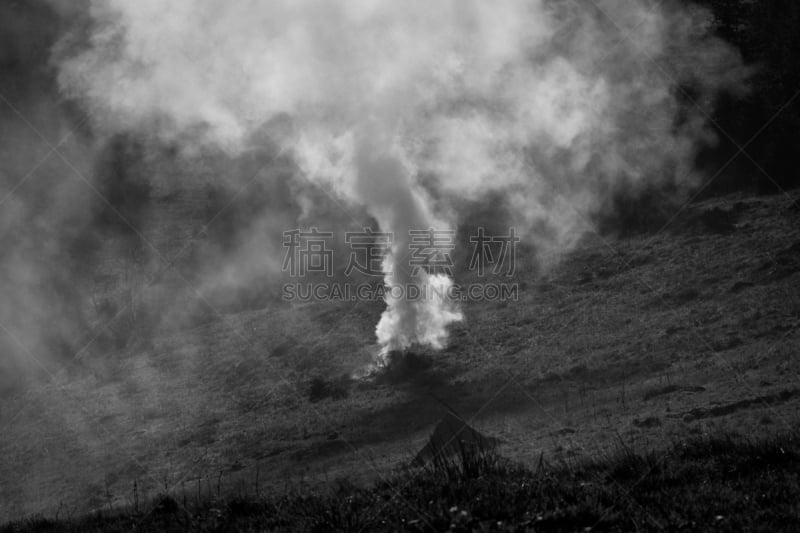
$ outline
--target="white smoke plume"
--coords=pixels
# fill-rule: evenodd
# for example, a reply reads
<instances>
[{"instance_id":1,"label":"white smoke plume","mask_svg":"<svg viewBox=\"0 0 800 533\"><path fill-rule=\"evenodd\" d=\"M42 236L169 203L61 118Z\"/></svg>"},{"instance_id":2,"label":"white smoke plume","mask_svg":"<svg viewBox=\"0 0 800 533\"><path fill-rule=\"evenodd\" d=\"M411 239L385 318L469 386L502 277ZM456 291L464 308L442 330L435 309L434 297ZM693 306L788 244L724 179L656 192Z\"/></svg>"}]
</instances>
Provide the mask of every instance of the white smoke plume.
<instances>
[{"instance_id":1,"label":"white smoke plume","mask_svg":"<svg viewBox=\"0 0 800 533\"><path fill-rule=\"evenodd\" d=\"M304 175L347 203L366 209L396 239L385 263L386 283L445 287L452 282L443 275L410 274L405 263L408 229L453 228L459 221L458 202L501 192L520 231L532 227L538 249L569 248L585 228L585 215L602 209L615 189L669 183L686 188L694 183L690 165L699 141L709 140L706 115L718 90L734 88L740 78L736 54L709 33L709 14L673 1L601 0L583 2L448 0L388 0L156 1L96 0L91 3L91 36L88 46L63 46L57 54L61 90L85 104L98 131L136 130L168 140L240 153L256 135L266 135L293 155ZM376 332L384 352L420 343L441 347L446 340L446 326L462 316L447 300L407 301L390 297ZM273 132L270 125L276 117L289 117L292 127ZM687 103L682 87L691 87L692 101Z\"/></svg>"}]
</instances>

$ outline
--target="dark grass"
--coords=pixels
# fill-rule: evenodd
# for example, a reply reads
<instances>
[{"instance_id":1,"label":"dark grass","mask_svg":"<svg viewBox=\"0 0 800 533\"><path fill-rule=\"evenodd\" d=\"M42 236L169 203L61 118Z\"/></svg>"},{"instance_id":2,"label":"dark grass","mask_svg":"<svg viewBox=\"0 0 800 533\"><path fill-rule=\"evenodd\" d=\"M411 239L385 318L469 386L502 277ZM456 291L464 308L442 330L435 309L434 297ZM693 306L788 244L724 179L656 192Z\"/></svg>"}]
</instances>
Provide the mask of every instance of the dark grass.
<instances>
[{"instance_id":1,"label":"dark grass","mask_svg":"<svg viewBox=\"0 0 800 533\"><path fill-rule=\"evenodd\" d=\"M209 501L185 508L170 496L159 496L146 511L105 512L67 520L36 518L0 526L0 533L62 531L377 531L586 531L640 531L644 530L721 531L797 531L800 524L800 449L797 432L753 440L732 436L699 439L676 444L663 452L637 453L621 443L614 454L589 461L549 462L542 458L537 465L520 465L491 452L465 452L432 462L423 468L399 470L394 476L367 489L343 482L328 491L291 490L282 495L262 498L248 497Z\"/></svg>"}]
</instances>

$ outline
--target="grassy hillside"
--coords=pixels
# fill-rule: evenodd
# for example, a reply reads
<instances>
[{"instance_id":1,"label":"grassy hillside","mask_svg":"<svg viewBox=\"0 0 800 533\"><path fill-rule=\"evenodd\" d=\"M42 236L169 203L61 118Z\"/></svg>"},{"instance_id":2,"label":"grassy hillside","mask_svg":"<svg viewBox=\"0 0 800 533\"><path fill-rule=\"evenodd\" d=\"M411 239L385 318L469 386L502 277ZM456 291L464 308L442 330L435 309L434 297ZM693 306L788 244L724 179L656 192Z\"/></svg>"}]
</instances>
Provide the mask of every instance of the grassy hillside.
<instances>
[{"instance_id":1,"label":"grassy hillside","mask_svg":"<svg viewBox=\"0 0 800 533\"><path fill-rule=\"evenodd\" d=\"M624 531L657 530L705 531L795 531L800 519L800 452L796 435L787 434L770 439L744 440L731 437L692 440L662 452L637 454L623 446L611 457L589 461L561 461L553 465L542 460L532 469L490 454L463 454L425 469L404 469L366 489L344 482L325 492L294 487L280 496L261 498L252 494L203 500L162 494L147 504L120 512L100 512L88 517L59 519L31 519L0 527L2 533L58 531L393 531Z\"/></svg>"},{"instance_id":2,"label":"grassy hillside","mask_svg":"<svg viewBox=\"0 0 800 533\"><path fill-rule=\"evenodd\" d=\"M281 493L286 486L323 487L345 480L360 487L394 475L397 465L412 458L448 404L481 431L502 440L500 454L535 470L513 470L518 479L539 479L538 488L564 484L561 498L591 498L564 512L586 524L599 517L594 510L622 494L616 484L599 485L585 494L580 487L587 480L535 472L540 456L548 465L573 464L606 456L621 447L658 454L675 443L734 430L746 435L792 431L797 424L800 388L797 352L800 318L800 211L787 195L767 197L727 197L689 206L663 228L616 237L590 234L572 254L552 258L546 269L528 252L519 256L516 279L520 289L520 302L464 303L465 321L452 328L449 347L439 353L419 350L402 374L361 382L348 377L373 356L374 325L383 308L379 303L266 304L245 309L225 308L185 322L180 328L155 327L117 347L112 343L81 358L80 369L60 372L43 385L3 400L0 410L0 522L41 512L45 517L131 507L166 492L179 499L200 492L200 500L252 493L257 478L261 493ZM706 486L685 474L693 465L680 457L654 478L703 492ZM674 501L675 510L694 500L697 525L726 514L687 496ZM643 511L604 518L609 528L650 524ZM354 502L369 522L373 496L357 490ZM545 501L544 515L558 524L558 498ZM178 194L163 202L191 210L195 204ZM660 523L677 523L670 509L651 511ZM635 494L655 506L656 483L647 490ZM711 476L719 459L708 458L704 475ZM419 495L437 484L420 477ZM329 499L313 499L321 510L333 505ZM525 496L531 491L510 485L504 489ZM190 301L194 294L188 285L178 294ZM440 521L448 514L425 506ZM166 214L157 227L168 227ZM466 273L458 281L474 281Z\"/></svg>"}]
</instances>

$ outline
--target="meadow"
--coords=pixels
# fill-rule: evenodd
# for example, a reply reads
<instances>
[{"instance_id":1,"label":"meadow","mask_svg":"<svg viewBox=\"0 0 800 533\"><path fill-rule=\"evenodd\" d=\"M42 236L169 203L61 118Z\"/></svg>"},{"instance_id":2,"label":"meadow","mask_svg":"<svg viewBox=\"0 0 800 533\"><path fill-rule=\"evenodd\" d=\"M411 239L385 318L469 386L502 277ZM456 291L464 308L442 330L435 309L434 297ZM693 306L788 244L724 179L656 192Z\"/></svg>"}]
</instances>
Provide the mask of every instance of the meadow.
<instances>
[{"instance_id":1,"label":"meadow","mask_svg":"<svg viewBox=\"0 0 800 533\"><path fill-rule=\"evenodd\" d=\"M614 468L606 459L624 450L638 465L677 460L658 474L665 483L696 483L684 473L696 466L669 452L697 439L704 442L734 432L751 443L729 452L745 462L766 435L792 434L798 422L798 275L800 236L797 205L784 194L759 197L736 195L687 204L677 217L631 231L594 233L548 268L518 268L519 302L463 303L464 321L451 328L449 345L442 351L418 350L395 369L368 380L351 377L374 357L373 329L381 303L268 303L201 315L177 329L131 329L125 344L104 343L43 385L6 398L0 416L4 429L0 447L0 493L4 521L35 515L50 520L100 511L115 513L166 495L176 500L234 502L241 495L277 498L253 505L273 505L288 487L302 487L323 513L337 499L313 495L340 485L352 488L361 519L371 523L372 485L400 474L429 490L441 490L442 479L395 472L420 449L438 420L451 408L481 432L502 441L497 453L514 463L520 479L536 479L540 461L552 472L535 483L565 484L563 498L574 498L581 484L557 465L582 465L592 471ZM589 486L586 521L621 488L607 484ZM711 444L702 462L709 473L728 460ZM791 475L791 468L772 470L763 462L747 475ZM656 519L673 525L681 508L677 501ZM627 529L632 523L614 514L607 527ZM779 440L791 464L793 440ZM685 515L700 525L699 507ZM744 483L738 498L755 498ZM445 520L446 513L426 507L424 511ZM459 281L469 284L474 273L461 272ZM656 499L627 484L636 497ZM641 510L630 519L649 524ZM563 511L575 519L579 508ZM181 203L173 195L169 210ZM776 506L774 516L788 516ZM518 261L530 260L523 250Z\"/></svg>"}]
</instances>

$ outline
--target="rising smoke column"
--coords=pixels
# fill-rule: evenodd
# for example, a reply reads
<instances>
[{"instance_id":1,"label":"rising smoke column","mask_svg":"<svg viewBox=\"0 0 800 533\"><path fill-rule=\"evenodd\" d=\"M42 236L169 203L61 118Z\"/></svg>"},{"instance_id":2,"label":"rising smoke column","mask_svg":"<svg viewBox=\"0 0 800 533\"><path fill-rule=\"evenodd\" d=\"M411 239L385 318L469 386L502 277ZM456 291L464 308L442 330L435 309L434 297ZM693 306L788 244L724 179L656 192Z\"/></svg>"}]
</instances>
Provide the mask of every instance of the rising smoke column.
<instances>
[{"instance_id":1,"label":"rising smoke column","mask_svg":"<svg viewBox=\"0 0 800 533\"><path fill-rule=\"evenodd\" d=\"M739 83L738 59L725 44L709 35L710 18L707 12L675 2L653 3L642 0L600 0L593 2L442 0L436 2L379 0L174 1L95 0L91 4L92 34L84 46L62 48L57 57L62 90L88 108L98 130L136 129L151 136L240 153L255 134L263 135L274 117L289 116L293 127L273 134L274 141L292 153L305 177L350 204L362 207L398 239L385 263L386 282L445 288L452 282L444 276L411 275L403 263L408 229L449 228L458 222L458 200L479 198L488 193L505 195L519 229L546 228L534 234L537 249L564 249L574 244L586 222L581 214L599 210L614 190L666 183L687 187L694 183L690 162L699 141L709 138L706 116L716 93ZM387 307L376 329L384 352L418 343L440 347L446 340L446 325L461 316L447 301L414 302L387 297ZM681 100L682 86L691 84L692 106Z\"/></svg>"},{"instance_id":2,"label":"rising smoke column","mask_svg":"<svg viewBox=\"0 0 800 533\"><path fill-rule=\"evenodd\" d=\"M421 272L414 274L402 260L409 248L408 229L442 228L442 223L431 213L425 192L413 182L414 171L403 160L402 151L394 154L385 151L385 146L390 144L370 136L358 142L355 166L357 170L361 197L381 227L394 233L393 245L384 263L385 286L405 288L415 286L426 292L423 298L412 300L388 291L386 295L387 308L376 328L378 341L382 348L381 357L386 356L390 351L404 349L415 343L427 344L435 348L441 348L446 339L446 325L463 317L444 296L452 282L446 275Z\"/></svg>"}]
</instances>

